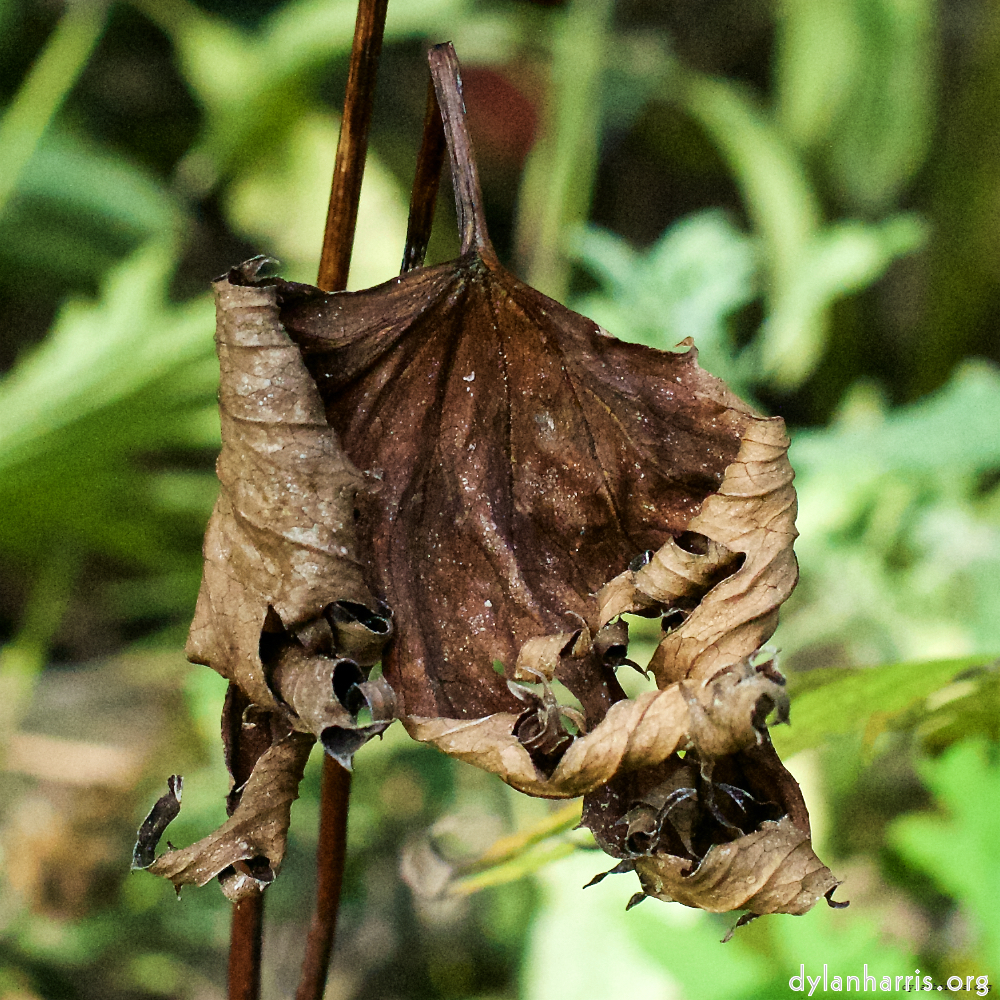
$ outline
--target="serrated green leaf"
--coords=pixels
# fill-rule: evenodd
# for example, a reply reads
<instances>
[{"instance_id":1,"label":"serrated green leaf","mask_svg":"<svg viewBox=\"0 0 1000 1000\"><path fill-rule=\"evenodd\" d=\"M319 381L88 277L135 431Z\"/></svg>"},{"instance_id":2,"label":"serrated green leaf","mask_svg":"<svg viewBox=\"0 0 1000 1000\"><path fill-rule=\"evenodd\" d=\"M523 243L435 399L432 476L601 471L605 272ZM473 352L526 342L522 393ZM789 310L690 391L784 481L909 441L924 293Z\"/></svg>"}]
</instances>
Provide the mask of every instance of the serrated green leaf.
<instances>
[{"instance_id":1,"label":"serrated green leaf","mask_svg":"<svg viewBox=\"0 0 1000 1000\"><path fill-rule=\"evenodd\" d=\"M786 756L820 745L832 737L853 734L865 736L869 745L883 731L905 725L914 726L934 708L933 702L928 705L928 697L963 679L989 683L994 677L989 671L976 673L976 669L992 662L993 658L981 655L960 659L921 663L900 663L867 668L813 670L789 679L792 696L791 725L772 728L771 737L780 755Z\"/></svg>"},{"instance_id":2,"label":"serrated green leaf","mask_svg":"<svg viewBox=\"0 0 1000 1000\"><path fill-rule=\"evenodd\" d=\"M1000 975L1000 861L996 849L997 803L1000 799L1000 763L997 759L996 746L979 741L967 741L955 745L939 758L920 762L918 770L923 780L933 793L942 813L904 816L893 823L889 831L889 840L909 864L924 872L945 892L965 904L974 920L983 948L980 954L992 976Z\"/></svg>"},{"instance_id":3,"label":"serrated green leaf","mask_svg":"<svg viewBox=\"0 0 1000 1000\"><path fill-rule=\"evenodd\" d=\"M823 431L801 431L795 434L790 451L791 460L802 476L834 474L841 480L867 479L895 470L909 470L952 477L960 470L981 471L995 467L1000 461L1000 435L995 431L1000 424L1000 373L991 365L970 361L957 370L947 387L919 402L857 425L835 424Z\"/></svg>"}]
</instances>

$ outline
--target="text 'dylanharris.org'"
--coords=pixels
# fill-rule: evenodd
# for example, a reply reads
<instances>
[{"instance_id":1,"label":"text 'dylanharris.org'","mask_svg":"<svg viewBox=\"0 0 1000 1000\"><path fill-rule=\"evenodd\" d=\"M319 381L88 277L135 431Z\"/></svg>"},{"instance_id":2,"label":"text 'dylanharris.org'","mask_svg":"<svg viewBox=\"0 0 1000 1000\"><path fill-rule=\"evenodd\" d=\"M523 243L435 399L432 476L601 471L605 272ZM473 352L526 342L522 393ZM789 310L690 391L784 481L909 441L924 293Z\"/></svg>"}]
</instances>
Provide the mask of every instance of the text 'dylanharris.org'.
<instances>
[{"instance_id":1,"label":"text 'dylanharris.org'","mask_svg":"<svg viewBox=\"0 0 1000 1000\"><path fill-rule=\"evenodd\" d=\"M860 972L846 975L830 972L829 967L824 963L821 974L815 976L807 974L804 964L800 964L800 971L789 979L789 990L811 997L820 992L866 993L961 992L983 996L991 992L988 976L982 975L952 976L939 983L930 975L922 974L918 968L908 975L880 975L865 964Z\"/></svg>"}]
</instances>

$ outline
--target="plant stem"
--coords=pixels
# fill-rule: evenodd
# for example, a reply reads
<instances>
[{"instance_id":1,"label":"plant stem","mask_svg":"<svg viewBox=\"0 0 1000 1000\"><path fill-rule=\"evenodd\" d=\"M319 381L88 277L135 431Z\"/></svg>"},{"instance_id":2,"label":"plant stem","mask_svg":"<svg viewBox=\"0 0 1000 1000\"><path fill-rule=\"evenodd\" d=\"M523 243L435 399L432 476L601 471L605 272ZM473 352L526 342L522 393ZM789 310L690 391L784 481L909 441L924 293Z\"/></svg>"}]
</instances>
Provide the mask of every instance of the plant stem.
<instances>
[{"instance_id":1,"label":"plant stem","mask_svg":"<svg viewBox=\"0 0 1000 1000\"><path fill-rule=\"evenodd\" d=\"M340 291L346 288L356 226L359 200L367 149L376 78L383 37L388 0L360 0L358 10L342 121L336 157L317 286L326 291Z\"/></svg>"},{"instance_id":2,"label":"plant stem","mask_svg":"<svg viewBox=\"0 0 1000 1000\"><path fill-rule=\"evenodd\" d=\"M228 1000L259 1000L260 989L264 899L261 890L233 904L231 919L228 973ZM273 741L270 726L249 726L244 724L244 715L252 703L237 685L231 683L227 692L222 715L222 732L227 767L232 777L233 789L227 799L227 815L233 816L243 789L259 759Z\"/></svg>"},{"instance_id":3,"label":"plant stem","mask_svg":"<svg viewBox=\"0 0 1000 1000\"><path fill-rule=\"evenodd\" d=\"M341 129L338 144L317 284L324 291L341 291L346 289L363 177L377 72L384 30L388 0L359 0ZM308 935L296 1000L322 1000L334 940L344 868L351 775L328 755L324 757L316 875L316 904Z\"/></svg>"},{"instance_id":4,"label":"plant stem","mask_svg":"<svg viewBox=\"0 0 1000 1000\"><path fill-rule=\"evenodd\" d=\"M431 232L440 178L446 147L444 128L433 79L428 84L428 93L421 148L419 152L411 194L406 241L400 274L423 265Z\"/></svg>"},{"instance_id":5,"label":"plant stem","mask_svg":"<svg viewBox=\"0 0 1000 1000\"><path fill-rule=\"evenodd\" d=\"M351 774L327 755L324 759L317 859L317 891L316 904L309 932L296 1000L322 1000L335 934L346 851L347 827Z\"/></svg>"},{"instance_id":6,"label":"plant stem","mask_svg":"<svg viewBox=\"0 0 1000 1000\"><path fill-rule=\"evenodd\" d=\"M258 892L233 904L231 927L228 972L228 1000L258 1000L260 993L260 980L263 914L263 894Z\"/></svg>"}]
</instances>

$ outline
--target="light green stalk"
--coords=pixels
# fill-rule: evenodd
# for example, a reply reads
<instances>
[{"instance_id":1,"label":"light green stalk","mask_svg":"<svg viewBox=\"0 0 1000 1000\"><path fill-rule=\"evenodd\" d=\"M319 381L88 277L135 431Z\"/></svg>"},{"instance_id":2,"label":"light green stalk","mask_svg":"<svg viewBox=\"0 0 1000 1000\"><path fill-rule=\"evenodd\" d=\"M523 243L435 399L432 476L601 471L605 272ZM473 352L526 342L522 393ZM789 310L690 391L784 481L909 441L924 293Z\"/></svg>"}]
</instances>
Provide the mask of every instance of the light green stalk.
<instances>
[{"instance_id":1,"label":"light green stalk","mask_svg":"<svg viewBox=\"0 0 1000 1000\"><path fill-rule=\"evenodd\" d=\"M559 20L553 37L551 99L543 120L543 130L529 158L522 183L517 228L517 254L521 273L532 286L564 302L568 289L570 266L567 254L567 235L573 227L587 222L598 161L601 125L600 104L602 74L607 57L613 0L573 0Z\"/></svg>"}]
</instances>

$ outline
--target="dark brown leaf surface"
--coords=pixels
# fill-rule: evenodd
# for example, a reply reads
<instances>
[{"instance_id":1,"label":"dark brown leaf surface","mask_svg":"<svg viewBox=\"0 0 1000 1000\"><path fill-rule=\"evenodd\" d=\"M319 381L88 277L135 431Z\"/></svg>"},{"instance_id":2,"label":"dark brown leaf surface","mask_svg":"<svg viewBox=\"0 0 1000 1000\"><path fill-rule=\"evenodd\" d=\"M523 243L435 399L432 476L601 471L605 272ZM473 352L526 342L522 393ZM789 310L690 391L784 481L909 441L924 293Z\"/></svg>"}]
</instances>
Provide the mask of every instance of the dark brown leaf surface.
<instances>
[{"instance_id":1,"label":"dark brown leaf surface","mask_svg":"<svg viewBox=\"0 0 1000 1000\"><path fill-rule=\"evenodd\" d=\"M499 659L511 678L523 643L543 635L599 627L595 593L638 554L684 532L706 497L717 491L752 416L719 382L698 368L694 352L667 354L615 341L592 323L523 285L476 250L454 265L414 272L377 289L352 295L317 295L283 306L282 321L298 342L354 463L381 478L382 491L362 504L359 534L370 584L394 610L400 630L384 668L408 716L474 718L516 707L491 663Z\"/></svg>"}]
</instances>

